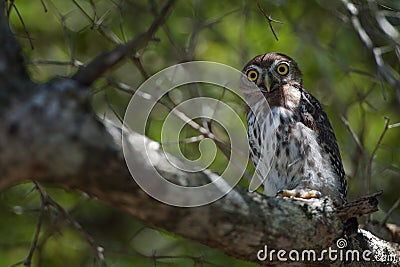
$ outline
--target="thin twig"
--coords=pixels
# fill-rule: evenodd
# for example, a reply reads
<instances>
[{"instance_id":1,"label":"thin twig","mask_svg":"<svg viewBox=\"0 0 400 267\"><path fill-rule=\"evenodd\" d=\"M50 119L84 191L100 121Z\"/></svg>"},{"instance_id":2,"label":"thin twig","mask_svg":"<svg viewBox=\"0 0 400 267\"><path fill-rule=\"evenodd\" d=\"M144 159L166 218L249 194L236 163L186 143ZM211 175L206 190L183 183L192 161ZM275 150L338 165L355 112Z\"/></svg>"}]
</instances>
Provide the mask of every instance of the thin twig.
<instances>
[{"instance_id":1,"label":"thin twig","mask_svg":"<svg viewBox=\"0 0 400 267\"><path fill-rule=\"evenodd\" d=\"M388 129L390 119L387 117L385 117L385 121L384 128L372 152L369 158L367 166L366 177L366 181L367 193L371 192L370 191L371 182L372 176L372 163L375 156L380 145L385 134ZM368 214L367 218L367 222L371 220L371 214Z\"/></svg>"},{"instance_id":2,"label":"thin twig","mask_svg":"<svg viewBox=\"0 0 400 267\"><path fill-rule=\"evenodd\" d=\"M181 60L185 58L184 53L185 55L184 49L178 46L176 42L174 40L167 24L162 25L162 29L172 47L174 52L176 56L176 58L178 58ZM153 16L155 17L159 16L154 0L150 0L149 2L150 8L151 11Z\"/></svg>"},{"instance_id":3,"label":"thin twig","mask_svg":"<svg viewBox=\"0 0 400 267\"><path fill-rule=\"evenodd\" d=\"M397 199L397 200L389 210L381 222L380 225L383 226L385 225L387 221L390 217L391 215L396 209L400 204L400 198Z\"/></svg>"},{"instance_id":4,"label":"thin twig","mask_svg":"<svg viewBox=\"0 0 400 267\"><path fill-rule=\"evenodd\" d=\"M120 90L132 94L136 94L142 97L147 100L151 99L151 100L155 101L163 106L173 113L175 116L185 122L191 127L196 130L202 135L213 140L218 144L228 147L230 147L230 145L221 140L216 136L208 129L202 126L193 120L188 117L185 113L176 108L172 108L168 105L162 101L149 94L140 91L136 91L130 86L123 83L114 81L107 77L107 82L111 85Z\"/></svg>"},{"instance_id":5,"label":"thin twig","mask_svg":"<svg viewBox=\"0 0 400 267\"><path fill-rule=\"evenodd\" d=\"M68 66L78 67L84 65L83 63L77 60L67 61L63 61L45 60L35 60L33 61L27 62L27 64L36 65L51 65Z\"/></svg>"},{"instance_id":6,"label":"thin twig","mask_svg":"<svg viewBox=\"0 0 400 267\"><path fill-rule=\"evenodd\" d=\"M125 57L130 54L135 52L140 49L146 46L148 42L152 40L155 33L160 26L164 23L176 0L170 0L163 8L160 13L160 16L157 17L147 31L141 34L132 40L124 44L119 45L109 52L105 52L99 55L89 63L86 67L83 67L71 78L77 81L82 85L89 86L96 80L104 73L118 63Z\"/></svg>"},{"instance_id":7,"label":"thin twig","mask_svg":"<svg viewBox=\"0 0 400 267\"><path fill-rule=\"evenodd\" d=\"M27 257L23 260L12 265L10 266L16 266L23 265L28 267L31 266L33 254L37 248L37 244L39 239L39 236L43 222L44 212L46 205L45 194L44 196L41 192L41 187L39 183L34 181L36 189L40 192L41 201L41 205L39 213L39 215L36 228L32 242Z\"/></svg>"},{"instance_id":8,"label":"thin twig","mask_svg":"<svg viewBox=\"0 0 400 267\"><path fill-rule=\"evenodd\" d=\"M95 29L94 28L98 30L100 34L113 43L120 44L123 42L118 38L118 36L111 31L107 26L103 24L104 20L109 13L109 11L105 12L103 16L98 19L97 20L97 15L96 11L93 19L76 0L72 0L73 2L87 19L91 22L91 29Z\"/></svg>"},{"instance_id":9,"label":"thin twig","mask_svg":"<svg viewBox=\"0 0 400 267\"><path fill-rule=\"evenodd\" d=\"M182 140L174 141L163 142L160 144L164 147L165 146L169 146L177 144L186 144L195 143L205 139L205 136L203 135L197 135L199 136L194 136L186 138Z\"/></svg>"},{"instance_id":10,"label":"thin twig","mask_svg":"<svg viewBox=\"0 0 400 267\"><path fill-rule=\"evenodd\" d=\"M135 55L131 57L131 59L138 69L144 78L147 79L151 76L150 75L145 68L142 63L141 59L139 55Z\"/></svg>"},{"instance_id":11,"label":"thin twig","mask_svg":"<svg viewBox=\"0 0 400 267\"><path fill-rule=\"evenodd\" d=\"M37 250L40 251L45 245L48 240L56 234L60 234L62 231L62 227L63 227L70 222L67 220L62 216L58 216L58 214L54 216L53 217L53 212L49 212L50 219L49 217L50 222L48 227L46 227L46 228L42 234L40 239L40 243L37 244ZM79 200L75 205L68 210L70 214L74 212L75 211L86 202L90 200L87 195L83 193L84 198Z\"/></svg>"},{"instance_id":12,"label":"thin twig","mask_svg":"<svg viewBox=\"0 0 400 267\"><path fill-rule=\"evenodd\" d=\"M61 213L63 217L67 219L72 225L86 240L95 252L96 259L105 267L106 265L103 253L104 249L96 244L95 241L92 236L90 236L80 224L80 223L73 218L68 211L67 211L48 195L44 189L37 183L35 182L36 186L40 193L42 200L43 201L45 206L50 206L54 208L59 212Z\"/></svg>"},{"instance_id":13,"label":"thin twig","mask_svg":"<svg viewBox=\"0 0 400 267\"><path fill-rule=\"evenodd\" d=\"M161 100L163 99L157 99L153 96L145 92L143 92L136 90L127 84L113 80L112 78L106 77L105 76L106 82L107 80L108 85L112 86L116 89L123 92L130 94L136 94L140 96L145 99L148 99L154 101L171 111L174 109L164 101Z\"/></svg>"},{"instance_id":14,"label":"thin twig","mask_svg":"<svg viewBox=\"0 0 400 267\"><path fill-rule=\"evenodd\" d=\"M344 116L340 114L340 118L346 127L347 129L350 133L353 139L360 150L364 155L364 153L365 151L363 146L360 141L357 135L353 130L350 125L348 121Z\"/></svg>"},{"instance_id":15,"label":"thin twig","mask_svg":"<svg viewBox=\"0 0 400 267\"><path fill-rule=\"evenodd\" d=\"M272 23L273 22L281 24L283 24L284 23L273 19L265 13L265 12L262 8L259 1L257 1L257 4L258 8L265 18L266 18L271 31L273 34L276 40L279 41L279 40L276 33L275 32L273 28Z\"/></svg>"},{"instance_id":16,"label":"thin twig","mask_svg":"<svg viewBox=\"0 0 400 267\"><path fill-rule=\"evenodd\" d=\"M25 23L17 7L15 5L13 0L10 4L10 5L7 16L9 17L13 6L14 8L14 9L22 25L27 38L29 42L30 46L32 50L34 49L33 40L28 31Z\"/></svg>"},{"instance_id":17,"label":"thin twig","mask_svg":"<svg viewBox=\"0 0 400 267\"><path fill-rule=\"evenodd\" d=\"M49 12L48 11L48 10L45 3L44 4L44 0L40 0L41 3L43 7L45 13Z\"/></svg>"},{"instance_id":18,"label":"thin twig","mask_svg":"<svg viewBox=\"0 0 400 267\"><path fill-rule=\"evenodd\" d=\"M394 123L396 124L392 124L388 126L389 129L397 127L400 127L400 123Z\"/></svg>"},{"instance_id":19,"label":"thin twig","mask_svg":"<svg viewBox=\"0 0 400 267\"><path fill-rule=\"evenodd\" d=\"M367 184L367 188L368 194L370 190L371 176L372 162L380 145L385 134L388 129L390 119L387 117L385 117L385 121L384 128L373 150L370 156L367 167L367 179L368 177Z\"/></svg>"},{"instance_id":20,"label":"thin twig","mask_svg":"<svg viewBox=\"0 0 400 267\"><path fill-rule=\"evenodd\" d=\"M7 14L6 12L8 18L9 17L10 17L11 12L13 7L14 7L14 4L15 0L10 0L9 4L7 8Z\"/></svg>"},{"instance_id":21,"label":"thin twig","mask_svg":"<svg viewBox=\"0 0 400 267\"><path fill-rule=\"evenodd\" d=\"M45 195L44 195L41 193L42 189L39 183L34 181L36 189L40 192L41 201L41 205L40 209L39 216L36 229L30 250L25 264L26 266L30 266L31 264L31 260L34 252L37 246L39 235L43 221L43 217L46 204Z\"/></svg>"},{"instance_id":22,"label":"thin twig","mask_svg":"<svg viewBox=\"0 0 400 267\"><path fill-rule=\"evenodd\" d=\"M93 0L88 1L90 2L91 7L94 14L94 19L96 20L98 17L96 6Z\"/></svg>"},{"instance_id":23,"label":"thin twig","mask_svg":"<svg viewBox=\"0 0 400 267\"><path fill-rule=\"evenodd\" d=\"M78 8L82 13L83 14L91 21L93 21L90 15L85 11L81 5L79 5L79 4L76 0L72 0L72 1Z\"/></svg>"}]
</instances>

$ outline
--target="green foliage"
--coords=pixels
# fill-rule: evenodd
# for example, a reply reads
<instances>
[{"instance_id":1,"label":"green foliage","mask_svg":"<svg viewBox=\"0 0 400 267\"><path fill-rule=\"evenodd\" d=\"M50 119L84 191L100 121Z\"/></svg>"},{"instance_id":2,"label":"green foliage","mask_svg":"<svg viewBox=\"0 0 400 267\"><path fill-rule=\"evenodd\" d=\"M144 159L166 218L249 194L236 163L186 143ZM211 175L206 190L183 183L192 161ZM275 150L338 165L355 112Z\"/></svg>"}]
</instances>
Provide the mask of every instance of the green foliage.
<instances>
[{"instance_id":1,"label":"green foliage","mask_svg":"<svg viewBox=\"0 0 400 267\"><path fill-rule=\"evenodd\" d=\"M268 15L284 23L271 23L280 41L275 40L266 20L258 9L255 1L193 1L178 1L166 23L156 34L157 39L131 57L140 58L143 69L151 75L173 64L191 60L212 60L240 69L252 56L277 50L295 58L303 72L305 87L321 101L331 120L337 136L350 186L350 199L365 193L368 161L383 130L386 116L392 124L400 122L400 115L395 91L378 74L373 56L360 39L351 24L347 11L341 1L259 1ZM56 76L71 77L81 64L86 64L97 55L133 38L147 29L165 1L127 0L123 1L105 0L79 1L47 0L42 1L15 1L10 16L10 23L22 47L29 72L34 81L45 82ZM128 216L104 206L75 192L67 192L57 189L46 189L55 200L72 215L104 250L106 261L111 266L215 266L256 266L232 259L216 251L161 231L152 230ZM28 253L37 224L41 204L39 195L32 184L23 184L0 193L0 266L7 266L25 258ZM39 248L34 255L33 266L84 266L99 265L94 251L83 234L56 211L46 210L39 241ZM379 213L374 215L374 219L381 219L399 196L400 180L400 127L388 129L372 162L372 181L370 191L383 190ZM132 59L127 59L93 84L93 108L101 115L115 111L121 118L131 95L121 91L108 81L111 80L126 84L135 90L146 79ZM221 89L206 85L180 87L161 100L169 106L198 95L212 97L226 102L243 117L243 107L238 97ZM160 129L169 110L163 105L157 105L148 123L147 135L160 142ZM192 160L199 157L198 142L180 144L183 154ZM216 158L209 168L220 174L226 166L228 160L219 149ZM200 135L195 129L185 126L179 136L181 140ZM345 117L363 147L362 152L340 117ZM228 140L223 128L214 123L211 128L222 140ZM399 1L384 1L386 6L399 10ZM400 224L400 213L398 208L389 221ZM394 69L399 71L398 61L389 59ZM16 8L21 15L25 28L17 15ZM249 173L253 169L249 163Z\"/></svg>"}]
</instances>

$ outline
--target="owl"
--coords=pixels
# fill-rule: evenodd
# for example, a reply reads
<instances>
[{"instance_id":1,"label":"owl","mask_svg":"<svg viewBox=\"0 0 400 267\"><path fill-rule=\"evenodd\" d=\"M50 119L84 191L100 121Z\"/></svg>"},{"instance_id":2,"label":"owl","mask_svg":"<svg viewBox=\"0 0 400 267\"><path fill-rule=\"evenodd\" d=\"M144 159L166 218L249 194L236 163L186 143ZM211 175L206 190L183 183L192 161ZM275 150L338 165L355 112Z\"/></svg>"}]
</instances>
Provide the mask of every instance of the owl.
<instances>
[{"instance_id":1,"label":"owl","mask_svg":"<svg viewBox=\"0 0 400 267\"><path fill-rule=\"evenodd\" d=\"M248 126L248 135L250 150L250 156L255 166L259 177L263 182L265 195L283 197L316 198L328 195L337 207L346 203L347 187L343 166L336 138L330 122L319 101L303 88L302 75L297 63L290 57L280 53L268 53L257 56L244 66L243 71L245 82L241 84L248 107L246 118ZM259 91L255 92L250 89L255 88L254 83Z\"/></svg>"}]
</instances>

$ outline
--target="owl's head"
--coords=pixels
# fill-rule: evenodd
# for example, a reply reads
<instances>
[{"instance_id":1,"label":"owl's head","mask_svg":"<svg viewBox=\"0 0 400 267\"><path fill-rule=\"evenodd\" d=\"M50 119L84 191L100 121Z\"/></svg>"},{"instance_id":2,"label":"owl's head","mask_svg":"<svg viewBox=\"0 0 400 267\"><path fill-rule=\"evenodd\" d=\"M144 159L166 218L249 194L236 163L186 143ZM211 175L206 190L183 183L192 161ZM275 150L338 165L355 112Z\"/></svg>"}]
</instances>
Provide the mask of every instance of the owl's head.
<instances>
[{"instance_id":1,"label":"owl's head","mask_svg":"<svg viewBox=\"0 0 400 267\"><path fill-rule=\"evenodd\" d=\"M248 81L255 83L262 92L266 94L273 92L279 88L283 85L288 83L292 84L296 83L302 86L302 76L301 72L298 67L296 62L290 57L280 53L268 53L261 55L257 56L251 60L245 66L242 71L247 78Z\"/></svg>"}]
</instances>

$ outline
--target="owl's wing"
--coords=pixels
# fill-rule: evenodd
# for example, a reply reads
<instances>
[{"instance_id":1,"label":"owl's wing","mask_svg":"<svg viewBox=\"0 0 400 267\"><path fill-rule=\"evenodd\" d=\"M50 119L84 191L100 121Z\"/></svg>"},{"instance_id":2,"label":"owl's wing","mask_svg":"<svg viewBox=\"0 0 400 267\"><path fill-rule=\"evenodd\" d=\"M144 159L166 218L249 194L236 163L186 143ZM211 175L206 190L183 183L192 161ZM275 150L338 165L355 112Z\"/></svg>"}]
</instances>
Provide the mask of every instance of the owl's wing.
<instances>
[{"instance_id":1,"label":"owl's wing","mask_svg":"<svg viewBox=\"0 0 400 267\"><path fill-rule=\"evenodd\" d=\"M318 136L317 140L320 145L325 151L329 156L332 165L334 170L338 176L342 185L340 190L345 197L347 193L347 187L344 170L337 141L332 127L328 117L321 105L317 99L302 88L301 91L301 98L298 109L300 120L303 124L311 129L316 132Z\"/></svg>"}]
</instances>

